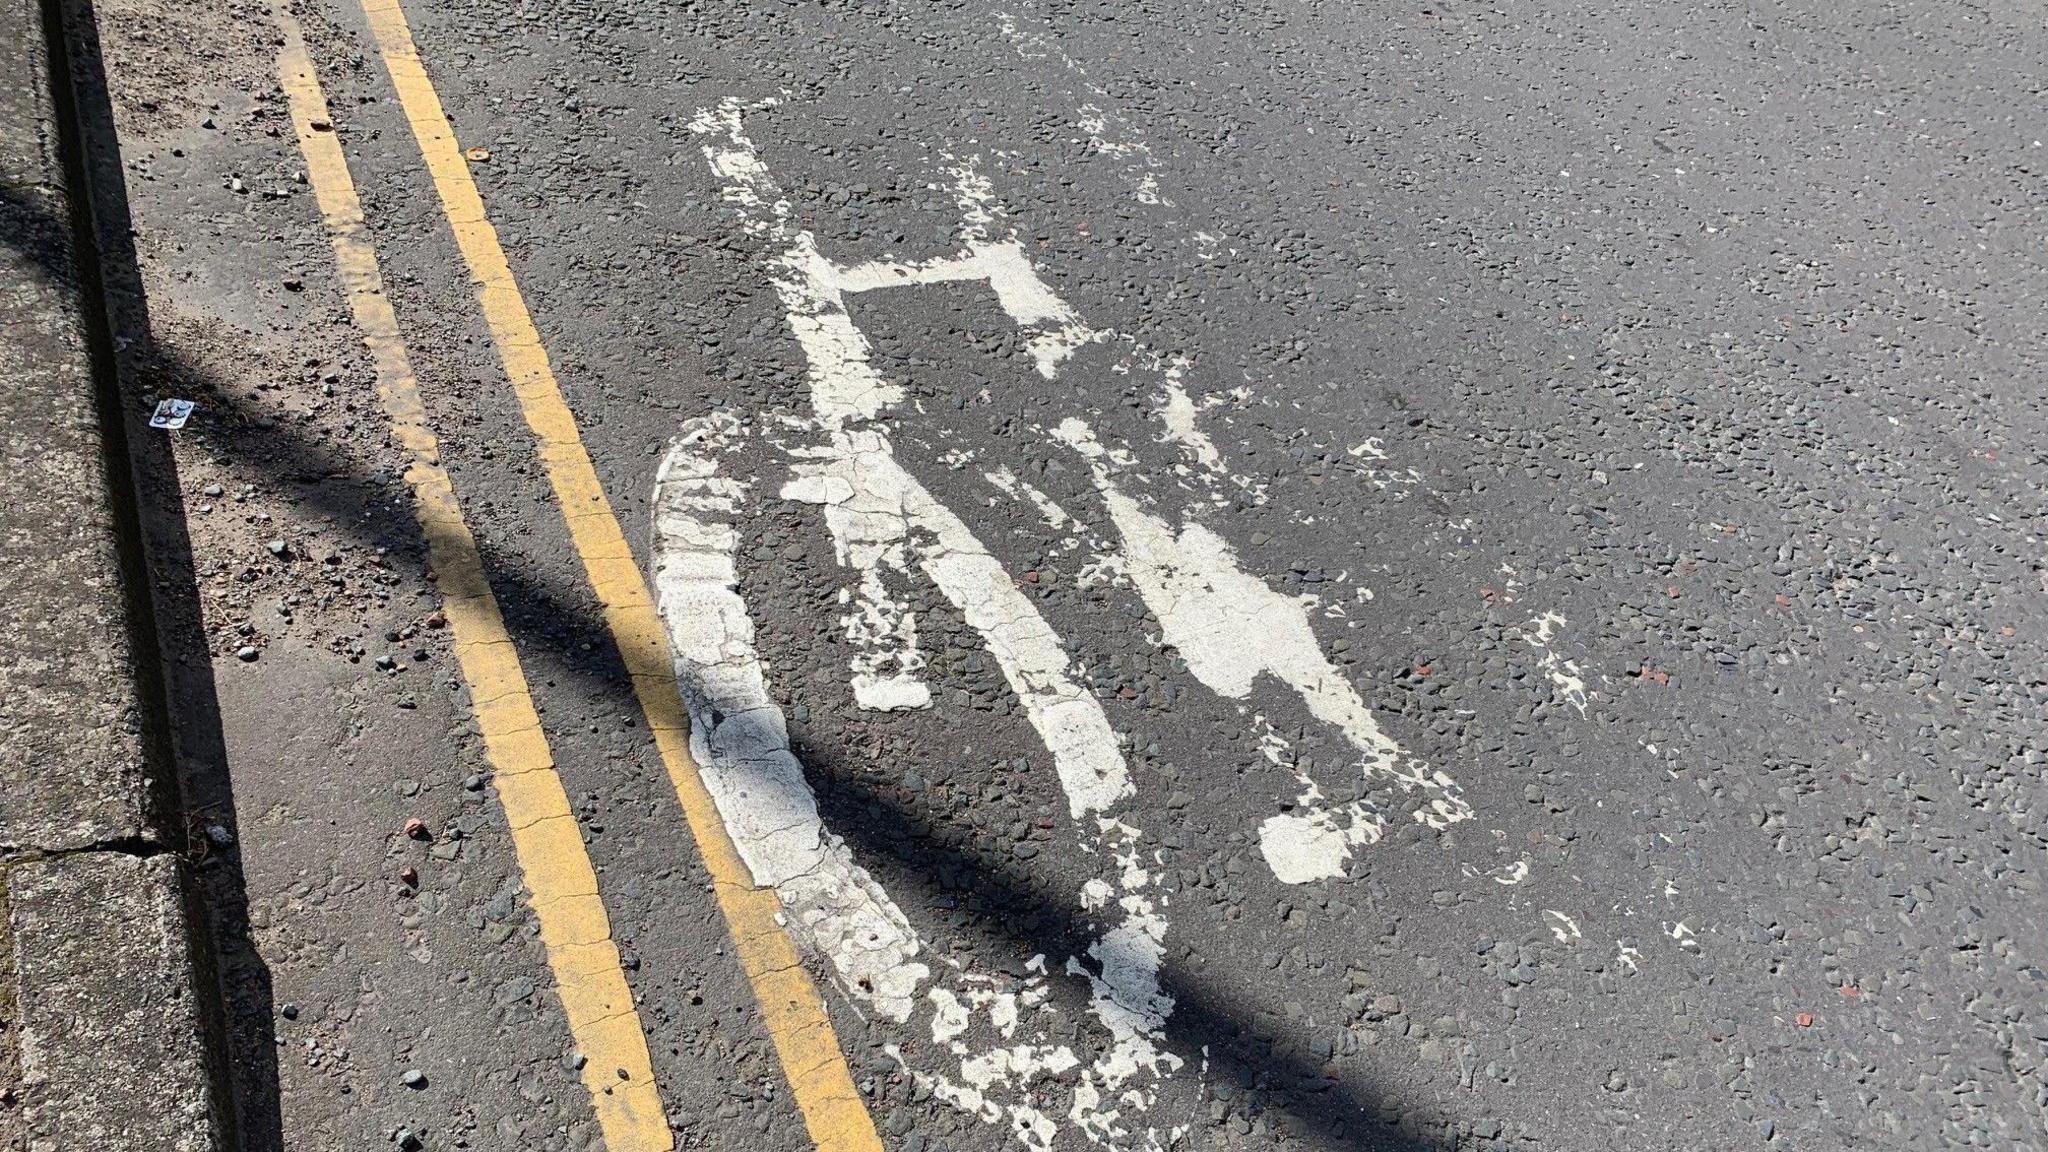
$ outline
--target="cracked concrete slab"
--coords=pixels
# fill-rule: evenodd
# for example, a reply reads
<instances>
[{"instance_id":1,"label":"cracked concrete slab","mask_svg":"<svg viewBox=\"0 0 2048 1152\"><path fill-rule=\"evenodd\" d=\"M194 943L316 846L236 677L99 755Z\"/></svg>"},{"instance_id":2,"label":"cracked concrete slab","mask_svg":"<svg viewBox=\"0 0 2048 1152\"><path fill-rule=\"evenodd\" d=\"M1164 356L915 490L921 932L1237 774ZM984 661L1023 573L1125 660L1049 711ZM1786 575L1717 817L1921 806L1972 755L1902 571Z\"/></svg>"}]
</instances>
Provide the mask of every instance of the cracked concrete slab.
<instances>
[{"instance_id":1,"label":"cracked concrete slab","mask_svg":"<svg viewBox=\"0 0 2048 1152\"><path fill-rule=\"evenodd\" d=\"M201 1152L216 1146L192 953L188 945L180 865L169 855L143 857L111 852L80 852L20 863L6 872L22 1073L22 1126L31 1152Z\"/></svg>"}]
</instances>

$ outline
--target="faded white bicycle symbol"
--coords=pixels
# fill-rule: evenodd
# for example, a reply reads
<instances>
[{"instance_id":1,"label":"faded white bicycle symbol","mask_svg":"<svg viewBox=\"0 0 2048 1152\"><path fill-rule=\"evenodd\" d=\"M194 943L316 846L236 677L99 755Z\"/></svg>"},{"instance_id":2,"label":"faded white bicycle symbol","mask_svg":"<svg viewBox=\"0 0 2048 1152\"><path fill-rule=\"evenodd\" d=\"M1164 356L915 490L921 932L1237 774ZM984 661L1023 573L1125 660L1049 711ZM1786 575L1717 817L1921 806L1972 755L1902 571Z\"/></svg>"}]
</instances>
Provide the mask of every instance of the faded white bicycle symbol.
<instances>
[{"instance_id":1,"label":"faded white bicycle symbol","mask_svg":"<svg viewBox=\"0 0 2048 1152\"><path fill-rule=\"evenodd\" d=\"M1129 377L1150 380L1160 435L1182 455L1171 493L1139 483L1131 454L1075 414L1036 430L1072 453L1106 510L1116 538L1097 542L1097 577L1130 588L1159 620L1159 636L1209 691L1246 701L1262 677L1283 685L1353 749L1366 798L1333 805L1268 726L1266 752L1295 774L1296 803L1257 827L1262 853L1279 881L1301 883L1344 875L1353 850L1380 841L1392 819L1445 827L1475 815L1453 780L1399 748L1317 642L1306 605L1245 570L1212 521L1254 485L1230 473L1182 382L1184 368L1122 333L1089 325L1042 280L974 159L953 162L944 177L960 209L958 252L918 262L834 263L793 219L790 204L746 132L746 116L774 106L726 101L691 124L745 232L768 245L767 272L808 366L810 412L745 420L725 412L690 421L667 452L654 493L656 585L707 782L756 882L776 887L797 935L827 961L849 997L898 1026L920 1021L950 1067L905 1066L937 1095L1044 1150L1067 1128L1101 1145L1164 1148L1179 1135L1145 1123L1160 1084L1184 1063L1162 1045L1173 1002L1159 987L1170 902L1123 811L1136 790L1104 708L1078 677L1067 645L967 524L897 461L890 432L906 391L873 368L869 342L845 307L857 293L952 284L989 292L1019 330L1039 375L1055 380L1082 349L1101 345ZM1091 1014L1108 1041L1087 1061L1050 1026L1050 971L1041 959L1020 983L943 962L935 974L924 943L894 900L824 825L767 684L734 561L748 502L767 495L818 506L849 576L840 624L855 653L848 671L857 704L881 711L929 706L915 613L893 589L921 579L951 602L997 664L1054 764L1080 852L1099 867L1078 896L1088 919L1103 926L1084 957L1066 957L1063 973L1088 982ZM725 467L728 452L756 440L788 456L790 476L776 493L757 493ZM984 473L993 493L1024 502L1057 534L1083 530L1052 498L1000 466ZM1063 1100L1045 1084L1064 1073L1074 1085Z\"/></svg>"}]
</instances>

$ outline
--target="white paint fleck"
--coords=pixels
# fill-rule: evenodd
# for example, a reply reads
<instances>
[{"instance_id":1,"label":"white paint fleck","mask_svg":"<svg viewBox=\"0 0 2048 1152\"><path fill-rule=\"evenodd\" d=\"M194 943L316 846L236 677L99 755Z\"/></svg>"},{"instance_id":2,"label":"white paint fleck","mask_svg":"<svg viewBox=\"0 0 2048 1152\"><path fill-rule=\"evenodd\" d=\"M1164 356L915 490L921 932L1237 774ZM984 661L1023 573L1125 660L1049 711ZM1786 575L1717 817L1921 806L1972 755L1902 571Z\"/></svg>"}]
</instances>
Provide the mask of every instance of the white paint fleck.
<instances>
[{"instance_id":1,"label":"white paint fleck","mask_svg":"<svg viewBox=\"0 0 2048 1152\"><path fill-rule=\"evenodd\" d=\"M1554 910L1544 910L1543 915L1552 934L1558 943L1568 945L1582 938L1581 932L1575 921L1564 913Z\"/></svg>"},{"instance_id":2,"label":"white paint fleck","mask_svg":"<svg viewBox=\"0 0 2048 1152\"><path fill-rule=\"evenodd\" d=\"M1590 695L1577 661L1563 658L1554 648L1560 630L1568 621L1562 614L1552 611L1532 617L1522 628L1523 639L1538 658L1538 666L1543 670L1551 684L1553 699L1559 700L1576 709L1583 718L1587 713Z\"/></svg>"},{"instance_id":3,"label":"white paint fleck","mask_svg":"<svg viewBox=\"0 0 2048 1152\"><path fill-rule=\"evenodd\" d=\"M1077 582L1083 587L1122 587L1129 584L1129 573L1122 556L1113 550L1100 549L1091 558L1076 574Z\"/></svg>"},{"instance_id":4,"label":"white paint fleck","mask_svg":"<svg viewBox=\"0 0 2048 1152\"><path fill-rule=\"evenodd\" d=\"M1346 450L1346 455L1359 463L1343 462L1346 466L1358 474L1377 491L1395 490L1394 499L1404 498L1406 489L1422 485L1424 481L1422 473L1414 468L1382 466L1391 462L1381 437L1372 437Z\"/></svg>"},{"instance_id":5,"label":"white paint fleck","mask_svg":"<svg viewBox=\"0 0 2048 1152\"><path fill-rule=\"evenodd\" d=\"M1262 854L1276 878L1287 884L1301 884L1343 876L1354 847L1378 842L1384 830L1379 817L1355 803L1346 808L1341 826L1337 814L1321 807L1275 815L1262 822L1258 830Z\"/></svg>"}]
</instances>

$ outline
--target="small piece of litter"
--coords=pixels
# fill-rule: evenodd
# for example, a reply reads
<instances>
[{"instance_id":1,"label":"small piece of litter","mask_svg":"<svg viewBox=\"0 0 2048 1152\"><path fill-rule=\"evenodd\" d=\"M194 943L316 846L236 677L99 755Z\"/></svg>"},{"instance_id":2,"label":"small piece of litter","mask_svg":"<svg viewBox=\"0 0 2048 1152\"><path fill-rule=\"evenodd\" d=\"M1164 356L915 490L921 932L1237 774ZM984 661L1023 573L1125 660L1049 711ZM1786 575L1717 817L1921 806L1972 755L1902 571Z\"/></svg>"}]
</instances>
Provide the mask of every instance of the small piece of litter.
<instances>
[{"instance_id":1,"label":"small piece of litter","mask_svg":"<svg viewBox=\"0 0 2048 1152\"><path fill-rule=\"evenodd\" d=\"M165 399L158 403L149 421L151 427L166 430L177 430L183 428L196 406L195 402L187 400Z\"/></svg>"}]
</instances>

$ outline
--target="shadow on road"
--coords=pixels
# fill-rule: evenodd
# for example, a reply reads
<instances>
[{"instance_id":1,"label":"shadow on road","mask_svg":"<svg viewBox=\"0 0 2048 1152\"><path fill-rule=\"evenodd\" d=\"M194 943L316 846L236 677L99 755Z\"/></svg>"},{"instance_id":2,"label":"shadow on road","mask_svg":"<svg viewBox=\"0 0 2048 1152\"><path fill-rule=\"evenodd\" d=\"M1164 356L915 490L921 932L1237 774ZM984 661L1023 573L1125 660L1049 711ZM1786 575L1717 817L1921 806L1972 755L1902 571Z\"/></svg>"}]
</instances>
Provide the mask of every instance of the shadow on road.
<instances>
[{"instance_id":1,"label":"shadow on road","mask_svg":"<svg viewBox=\"0 0 2048 1152\"><path fill-rule=\"evenodd\" d=\"M1274 1055L1250 1018L1235 1008L1245 998L1231 990L1175 970L1169 960L1161 988L1177 1002L1168 1027L1170 1046L1196 1066L1207 1049L1210 1079L1232 1085L1236 1101L1253 1101L1294 1118L1309 1148L1433 1152L1446 1146L1384 1125L1379 1118L1392 1102L1369 1086L1296 1057ZM411 498L400 479L351 473L329 450L292 429L237 410L233 397L170 350L158 349L158 378L165 393L202 399L211 447L268 476L278 495L358 537L363 545L387 548L386 563L418 581L426 576L425 548L407 517L392 511ZM638 712L629 681L590 592L579 584L561 584L486 554L490 580L514 639L528 654L545 651L558 657L560 666L614 698L629 715ZM911 866L893 870L924 887L901 902L914 905L966 894L983 911L977 930L1008 933L1017 950L1052 957L1085 956L1101 927L1084 919L1071 893L1050 893L1015 868L974 866L971 879L943 888L937 874ZM804 760L827 810L860 818L833 820L831 827L868 860L894 855L907 829L928 827L931 817L863 784L865 773L809 747ZM971 827L963 825L913 836L918 859L947 854L985 857ZM231 907L220 921L230 934L243 930L243 912ZM268 1036L266 1029L237 1045L239 1051ZM226 802L225 782L206 794Z\"/></svg>"}]
</instances>

